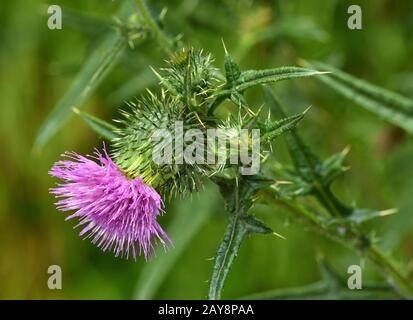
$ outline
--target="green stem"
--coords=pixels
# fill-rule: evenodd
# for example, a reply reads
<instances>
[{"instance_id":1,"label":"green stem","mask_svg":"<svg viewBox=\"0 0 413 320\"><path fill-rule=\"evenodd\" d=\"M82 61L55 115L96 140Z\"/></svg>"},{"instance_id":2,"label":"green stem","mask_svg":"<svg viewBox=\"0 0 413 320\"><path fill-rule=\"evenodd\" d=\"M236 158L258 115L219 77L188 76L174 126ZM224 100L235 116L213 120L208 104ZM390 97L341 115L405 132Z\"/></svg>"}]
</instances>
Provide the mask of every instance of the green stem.
<instances>
[{"instance_id":1,"label":"green stem","mask_svg":"<svg viewBox=\"0 0 413 320\"><path fill-rule=\"evenodd\" d=\"M307 223L309 222L311 227L320 233L336 241L341 243L362 254L366 253L368 258L377 266L390 284L395 286L397 292L406 298L413 299L413 286L409 281L388 257L375 245L370 245L366 248L360 245L362 236L356 230L351 230L345 235L336 232L336 228L330 228L313 214L297 203L282 201L277 201L277 203L282 205L298 216Z\"/></svg>"},{"instance_id":2,"label":"green stem","mask_svg":"<svg viewBox=\"0 0 413 320\"><path fill-rule=\"evenodd\" d=\"M136 4L141 13L143 18L148 26L153 32L157 41L158 41L161 46L166 52L167 54L171 54L173 51L173 43L169 37L162 31L157 23L152 16L147 6L144 1L145 0L136 0Z\"/></svg>"},{"instance_id":3,"label":"green stem","mask_svg":"<svg viewBox=\"0 0 413 320\"><path fill-rule=\"evenodd\" d=\"M413 286L409 281L400 271L390 259L375 245L370 246L368 251L368 255L371 261L375 263L382 271L385 275L389 275L391 279L386 279L391 282L399 289L399 293L407 297L405 298L413 299Z\"/></svg>"}]
</instances>

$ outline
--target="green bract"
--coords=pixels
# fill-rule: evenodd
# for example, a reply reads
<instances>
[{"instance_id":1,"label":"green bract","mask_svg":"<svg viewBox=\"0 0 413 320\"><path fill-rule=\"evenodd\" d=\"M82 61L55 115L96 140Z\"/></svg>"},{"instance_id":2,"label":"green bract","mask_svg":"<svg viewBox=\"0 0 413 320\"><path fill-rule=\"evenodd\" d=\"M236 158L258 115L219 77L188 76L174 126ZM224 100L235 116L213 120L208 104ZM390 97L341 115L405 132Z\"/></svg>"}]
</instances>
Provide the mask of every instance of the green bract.
<instances>
[{"instance_id":1,"label":"green bract","mask_svg":"<svg viewBox=\"0 0 413 320\"><path fill-rule=\"evenodd\" d=\"M210 54L192 49L184 49L171 58L168 68L162 69L166 75L158 75L162 89L160 95L156 95L151 92L145 97L129 102L130 111L122 111L123 119L117 121L121 126L113 130L115 137L111 138L114 148L113 157L118 165L128 177L133 178L139 177L147 184L155 188L164 195L171 196L194 190L200 185L201 177L213 175L224 170L229 166L230 148L245 143L250 155L253 142L250 134L242 140L241 129L259 129L263 142L268 144L276 137L296 126L303 117L303 113L278 121L259 121L259 113L253 113L245 104L242 108L248 111L244 116L241 112L236 117L230 116L224 120L216 119L208 114L208 103L222 87L218 80L219 76L218 70L212 64L213 59ZM184 149L190 145L194 145L194 141L182 140L182 149L177 144L176 138L178 134L182 135L190 129L198 129L204 140L201 146L204 162L198 162L190 163L182 161ZM206 140L208 129L217 129L222 130L222 137L227 141L224 147L210 143ZM168 145L173 145L170 163L160 163L156 151L165 150ZM209 151L215 159L226 159L225 163L219 162L211 163L206 160ZM178 133L176 127L177 123L181 125L182 132ZM165 139L168 133L175 135L172 139ZM153 139L158 133L163 139ZM233 95L238 94L235 89ZM101 122L98 127L103 128ZM93 122L96 128L98 123Z\"/></svg>"},{"instance_id":2,"label":"green bract","mask_svg":"<svg viewBox=\"0 0 413 320\"><path fill-rule=\"evenodd\" d=\"M175 93L182 95L188 94L193 95L207 95L207 91L212 89L217 80L216 77L219 71L212 64L214 60L210 54L205 54L202 50L188 49L184 49L173 55L173 56L168 63L169 67L161 69L165 74L160 81L163 85L170 88Z\"/></svg>"},{"instance_id":3,"label":"green bract","mask_svg":"<svg viewBox=\"0 0 413 320\"><path fill-rule=\"evenodd\" d=\"M200 174L206 173L207 167L196 164L177 164L173 163L167 164L157 164L153 158L153 153L155 148L161 148L165 140L157 142L153 140L153 136L156 130L163 129L174 132L176 123L181 122L184 130L193 129L205 130L205 126L200 121L195 112L190 110L178 99L168 96L163 90L161 96L159 97L151 93L146 97L129 103L131 110L130 112L122 111L124 118L117 121L124 126L120 129L116 129L117 137L112 141L115 148L113 155L118 165L130 178L140 177L144 182L153 187L158 189L165 194L181 193L186 190L195 190L198 184ZM174 153L173 158L182 156Z\"/></svg>"}]
</instances>

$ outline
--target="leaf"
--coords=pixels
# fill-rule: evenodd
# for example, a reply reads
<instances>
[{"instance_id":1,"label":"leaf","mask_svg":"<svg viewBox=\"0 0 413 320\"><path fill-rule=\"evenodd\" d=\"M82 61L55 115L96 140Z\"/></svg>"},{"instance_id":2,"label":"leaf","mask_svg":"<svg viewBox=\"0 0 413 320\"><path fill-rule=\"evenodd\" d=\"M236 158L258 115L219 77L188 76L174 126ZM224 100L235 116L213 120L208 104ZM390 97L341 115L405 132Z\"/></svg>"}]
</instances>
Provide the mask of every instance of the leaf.
<instances>
[{"instance_id":1,"label":"leaf","mask_svg":"<svg viewBox=\"0 0 413 320\"><path fill-rule=\"evenodd\" d=\"M251 215L241 216L240 218L245 225L246 229L247 229L248 233L267 234L273 233L273 230L269 227L263 222L254 216Z\"/></svg>"},{"instance_id":2,"label":"leaf","mask_svg":"<svg viewBox=\"0 0 413 320\"><path fill-rule=\"evenodd\" d=\"M380 218L391 215L397 213L397 209L391 209L379 211L375 211L368 209L364 209L354 208L353 212L347 217L343 219L344 221L342 222L353 222L357 224L361 224L374 219Z\"/></svg>"},{"instance_id":3,"label":"leaf","mask_svg":"<svg viewBox=\"0 0 413 320\"><path fill-rule=\"evenodd\" d=\"M224 62L225 71L225 75L227 83L231 86L233 86L236 81L238 80L241 75L241 73L240 69L238 65L227 51L224 44L225 53Z\"/></svg>"},{"instance_id":4,"label":"leaf","mask_svg":"<svg viewBox=\"0 0 413 320\"><path fill-rule=\"evenodd\" d=\"M313 76L321 74L321 72L309 69L297 67L282 67L278 68L262 70L250 70L241 72L241 74L236 80L231 83L227 83L227 85L213 94L213 97L230 96L232 91L241 92L245 91L247 89L257 85L284 80L296 78L307 77Z\"/></svg>"},{"instance_id":5,"label":"leaf","mask_svg":"<svg viewBox=\"0 0 413 320\"><path fill-rule=\"evenodd\" d=\"M213 188L209 187L198 196L194 197L192 201L184 200L179 203L174 211L176 213L167 231L168 234L174 242L174 248L168 252L159 252L158 256L144 266L139 275L135 288L134 298L139 300L148 299L152 299L168 274L184 251L189 246L191 241L203 226L214 210L217 210L216 205L217 202L211 199L218 199L218 195ZM197 208L197 212L194 212L193 208Z\"/></svg>"},{"instance_id":6,"label":"leaf","mask_svg":"<svg viewBox=\"0 0 413 320\"><path fill-rule=\"evenodd\" d=\"M255 176L240 176L238 181L234 179L222 177L214 177L214 181L219 185L221 194L225 200L226 209L230 215L230 220L224 235L224 238L220 244L215 259L215 263L211 278L208 299L213 300L220 299L222 289L229 271L236 257L243 239L248 234L253 233L268 234L274 232L261 221L251 215L246 215L254 201L253 199L258 191L264 187L270 185L273 181L261 176L257 175Z\"/></svg>"},{"instance_id":7,"label":"leaf","mask_svg":"<svg viewBox=\"0 0 413 320\"><path fill-rule=\"evenodd\" d=\"M307 110L303 112L277 121L270 121L267 123L262 136L262 140L265 141L271 141L275 139L277 137L290 130L294 129L298 124L304 117Z\"/></svg>"},{"instance_id":8,"label":"leaf","mask_svg":"<svg viewBox=\"0 0 413 320\"><path fill-rule=\"evenodd\" d=\"M153 86L158 83L157 79L154 75L151 69L147 68L138 73L130 79L121 84L121 86L110 93L108 97L109 103L114 104L130 99L135 96L142 91Z\"/></svg>"},{"instance_id":9,"label":"leaf","mask_svg":"<svg viewBox=\"0 0 413 320\"><path fill-rule=\"evenodd\" d=\"M311 179L315 179L315 170L316 166L322 163L314 153L313 154L294 130L286 134L285 137L290 154L296 168L302 175L310 178ZM264 97L267 104L269 105L271 112L279 118L286 118L286 115L282 109L280 102L273 92L269 88L265 86L264 89Z\"/></svg>"},{"instance_id":10,"label":"leaf","mask_svg":"<svg viewBox=\"0 0 413 320\"><path fill-rule=\"evenodd\" d=\"M115 65L120 54L125 47L128 41L121 32L111 30L108 34L97 47L90 57L89 57L76 77L71 87L55 106L40 128L35 139L34 148L39 149L61 128L71 115L72 108L79 107L93 92L108 74ZM119 10L119 16L121 20L127 19L131 12L133 12L132 8L133 2L127 0Z\"/></svg>"},{"instance_id":11,"label":"leaf","mask_svg":"<svg viewBox=\"0 0 413 320\"><path fill-rule=\"evenodd\" d=\"M221 194L225 200L226 210L232 215L241 215L240 210L242 210L242 214L245 215L251 206L258 191L273 184L274 180L265 177L261 175L248 175L240 176L238 182L236 178L228 177L221 174L216 174L210 178L219 186Z\"/></svg>"},{"instance_id":12,"label":"leaf","mask_svg":"<svg viewBox=\"0 0 413 320\"><path fill-rule=\"evenodd\" d=\"M313 193L332 214L336 216L344 216L350 214L351 209L341 203L332 193L329 188L327 182L320 173L319 168L323 168L323 163L308 147L294 130L293 130L285 134L287 145L289 152L297 171L303 179L313 185ZM269 88L265 87L264 92L265 99L272 112L279 117L284 118L286 117L279 101Z\"/></svg>"},{"instance_id":13,"label":"leaf","mask_svg":"<svg viewBox=\"0 0 413 320\"><path fill-rule=\"evenodd\" d=\"M225 232L224 237L217 251L215 259L215 263L210 283L208 298L211 300L215 300L220 299L225 280L239 250L241 244L245 236L250 233L272 233L272 230L263 223L252 216L231 216L230 221Z\"/></svg>"},{"instance_id":14,"label":"leaf","mask_svg":"<svg viewBox=\"0 0 413 320\"><path fill-rule=\"evenodd\" d=\"M155 39L158 43L161 49L162 49L168 54L172 54L176 47L176 42L172 40L168 37L160 27L158 23L154 18L144 0L135 0L135 3L141 15L142 20L142 24L146 25L152 32Z\"/></svg>"},{"instance_id":15,"label":"leaf","mask_svg":"<svg viewBox=\"0 0 413 320\"><path fill-rule=\"evenodd\" d=\"M117 127L101 119L89 114L90 113L82 112L76 108L72 110L81 117L85 122L91 128L97 133L101 136L109 140L112 140L117 137L116 131Z\"/></svg>"},{"instance_id":16,"label":"leaf","mask_svg":"<svg viewBox=\"0 0 413 320\"><path fill-rule=\"evenodd\" d=\"M295 172L289 172L284 168L282 168L282 172L279 174L284 174L285 178L281 181L278 181L271 186L271 188L276 194L277 198L286 200L290 200L302 196L310 195L313 191L314 187L312 184L305 180L299 175Z\"/></svg>"},{"instance_id":17,"label":"leaf","mask_svg":"<svg viewBox=\"0 0 413 320\"><path fill-rule=\"evenodd\" d=\"M335 154L323 161L316 169L319 176L323 185L328 186L342 173L349 169L343 165L346 155L348 154L349 148L347 147L341 152Z\"/></svg>"},{"instance_id":18,"label":"leaf","mask_svg":"<svg viewBox=\"0 0 413 320\"><path fill-rule=\"evenodd\" d=\"M413 100L388 90L372 84L368 82L350 75L331 66L320 62L310 62L310 65L333 73L316 78L322 82L329 86L345 97L369 111L375 114L381 118L405 130L410 133L413 133Z\"/></svg>"},{"instance_id":19,"label":"leaf","mask_svg":"<svg viewBox=\"0 0 413 320\"><path fill-rule=\"evenodd\" d=\"M247 233L247 230L241 220L233 217L232 220L227 227L222 241L217 251L215 259L215 263L210 283L208 298L210 300L216 300L220 299L223 286L231 266L237 255L242 241Z\"/></svg>"},{"instance_id":20,"label":"leaf","mask_svg":"<svg viewBox=\"0 0 413 320\"><path fill-rule=\"evenodd\" d=\"M76 11L71 9L67 7L63 7L62 10L64 12L63 19L63 25L69 27L74 28L82 32L93 36L100 35L110 30L113 26L112 27L113 22L112 21L93 16L87 15L81 12Z\"/></svg>"},{"instance_id":21,"label":"leaf","mask_svg":"<svg viewBox=\"0 0 413 320\"><path fill-rule=\"evenodd\" d=\"M400 296L393 291L391 286L387 284L377 283L363 284L363 290L349 290L346 282L344 279L340 279L333 269L321 260L320 266L321 280L303 286L277 289L250 294L237 299L242 300L267 300L300 299L325 299L329 300L336 299L342 300L365 299L378 299L379 297L382 299L400 299Z\"/></svg>"}]
</instances>

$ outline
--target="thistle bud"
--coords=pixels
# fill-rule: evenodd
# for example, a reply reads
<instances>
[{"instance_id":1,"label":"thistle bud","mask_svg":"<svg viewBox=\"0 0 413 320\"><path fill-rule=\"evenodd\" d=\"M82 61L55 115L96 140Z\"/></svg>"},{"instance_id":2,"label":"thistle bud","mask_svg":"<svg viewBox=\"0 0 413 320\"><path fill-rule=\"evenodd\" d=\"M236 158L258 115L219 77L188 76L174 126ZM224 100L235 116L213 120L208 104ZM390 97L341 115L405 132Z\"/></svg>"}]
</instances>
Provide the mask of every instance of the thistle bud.
<instances>
[{"instance_id":1,"label":"thistle bud","mask_svg":"<svg viewBox=\"0 0 413 320\"><path fill-rule=\"evenodd\" d=\"M113 142L114 151L113 156L118 166L131 178L140 177L144 183L158 190L161 194L170 196L195 190L199 184L201 175L205 174L208 169L208 165L183 161L183 151L189 142L184 141L183 136L184 132L191 129L198 129L202 134L207 128L195 111L188 110L181 100L167 95L163 90L160 97L150 93L147 97L129 103L130 112L122 111L123 119L117 121L123 125L117 132L118 136ZM164 161L159 161L159 151L164 151ZM179 125L179 132L176 131Z\"/></svg>"}]
</instances>

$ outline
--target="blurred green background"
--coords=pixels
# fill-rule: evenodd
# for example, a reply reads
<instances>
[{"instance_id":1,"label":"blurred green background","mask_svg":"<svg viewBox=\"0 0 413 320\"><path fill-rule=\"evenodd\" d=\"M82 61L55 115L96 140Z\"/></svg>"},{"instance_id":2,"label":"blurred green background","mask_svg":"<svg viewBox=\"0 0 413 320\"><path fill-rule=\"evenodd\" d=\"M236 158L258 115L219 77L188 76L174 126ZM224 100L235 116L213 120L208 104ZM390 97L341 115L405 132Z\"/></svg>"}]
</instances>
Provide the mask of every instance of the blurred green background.
<instances>
[{"instance_id":1,"label":"blurred green background","mask_svg":"<svg viewBox=\"0 0 413 320\"><path fill-rule=\"evenodd\" d=\"M214 254L226 227L226 219L219 193L211 183L190 199L170 202L161 223L175 236L176 244L166 255L162 252L149 262L117 259L112 253L103 253L89 242L78 237L74 222L64 222L64 215L56 210L47 189L55 183L46 172L66 149L88 154L103 141L75 114L42 149L32 150L36 134L50 111L71 85L82 66L106 34L121 1L79 0L47 2L39 0L3 0L0 4L0 147L2 153L0 171L0 299L128 299L133 298L206 299ZM222 69L224 52L221 39L243 69L296 65L299 58L326 61L358 77L413 98L413 2L408 0L347 1L321 0L270 0L262 1L240 0L205 1L187 0L149 1L154 12L168 8L163 24L170 35L182 34L184 43L211 52L216 58L216 66ZM413 256L413 164L413 142L410 136L343 98L312 78L278 83L273 85L291 114L313 106L300 126L300 133L321 157L326 157L350 145L352 150L346 162L352 168L333 185L337 195L348 203L356 202L359 207L382 209L398 207L400 213L372 224L384 247L393 250L400 260L407 263ZM342 246L314 234L286 216L282 209L259 205L254 208L255 214L288 240L282 240L274 236L252 236L244 242L225 287L223 298L231 299L266 290L305 285L321 279L316 257L322 253L326 261L345 279L348 265L363 263L360 258ZM146 87L156 90L158 82L148 67L164 67L165 54L151 41L147 40L124 52L98 87L81 105L82 109L107 120L118 118L117 108L124 106L123 101L143 93ZM49 30L47 26L47 8L52 3L63 8L63 30ZM360 4L363 11L363 30L347 29L347 8L352 4ZM61 266L63 273L63 290L49 290L47 268L55 264ZM247 94L250 102L255 108L263 104L262 91L253 89ZM284 143L280 139L274 150L278 161L288 163ZM380 275L367 262L363 280L381 280Z\"/></svg>"}]
</instances>

